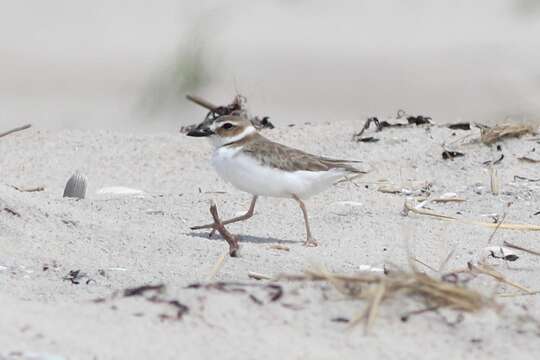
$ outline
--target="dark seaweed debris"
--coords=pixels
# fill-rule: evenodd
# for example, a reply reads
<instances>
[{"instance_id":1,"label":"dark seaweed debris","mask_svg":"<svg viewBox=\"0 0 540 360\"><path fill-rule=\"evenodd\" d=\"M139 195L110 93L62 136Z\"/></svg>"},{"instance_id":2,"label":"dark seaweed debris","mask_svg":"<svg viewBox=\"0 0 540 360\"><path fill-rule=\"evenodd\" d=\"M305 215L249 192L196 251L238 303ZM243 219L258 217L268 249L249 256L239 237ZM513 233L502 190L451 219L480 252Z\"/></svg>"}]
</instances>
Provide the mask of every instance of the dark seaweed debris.
<instances>
[{"instance_id":1,"label":"dark seaweed debris","mask_svg":"<svg viewBox=\"0 0 540 360\"><path fill-rule=\"evenodd\" d=\"M471 130L471 127L469 122L457 122L459 123L455 123L447 125L448 128L455 130Z\"/></svg>"},{"instance_id":2,"label":"dark seaweed debris","mask_svg":"<svg viewBox=\"0 0 540 360\"><path fill-rule=\"evenodd\" d=\"M451 159L453 159L457 157L462 157L466 154L460 152L454 151L444 150L442 153L442 159L446 160Z\"/></svg>"},{"instance_id":3,"label":"dark seaweed debris","mask_svg":"<svg viewBox=\"0 0 540 360\"><path fill-rule=\"evenodd\" d=\"M19 213L16 211L10 208L6 207L5 206L2 210L14 216L21 217L20 213Z\"/></svg>"},{"instance_id":4,"label":"dark seaweed debris","mask_svg":"<svg viewBox=\"0 0 540 360\"><path fill-rule=\"evenodd\" d=\"M205 122L211 122L219 117L233 114L235 112L246 111L247 98L241 95L235 96L233 102L227 105L221 106L217 106L204 99L194 96L188 95L187 98L199 105L209 110L209 111L205 117ZM257 116L249 118L254 127L259 130L264 129L274 129L275 127L268 116L261 117ZM197 124L180 127L180 133L187 133L196 127Z\"/></svg>"},{"instance_id":5,"label":"dark seaweed debris","mask_svg":"<svg viewBox=\"0 0 540 360\"><path fill-rule=\"evenodd\" d=\"M68 274L62 278L64 279L62 280L69 281L73 284L78 285L84 278L88 279L84 282L89 285L91 282L95 282L95 280L90 278L89 278L87 274L78 269L79 270L70 270Z\"/></svg>"},{"instance_id":6,"label":"dark seaweed debris","mask_svg":"<svg viewBox=\"0 0 540 360\"><path fill-rule=\"evenodd\" d=\"M183 304L175 299L169 300L161 298L157 295L156 295L146 299L153 303L170 305L169 306L174 308L176 312L175 317L171 317L170 315L164 314L160 314L159 317L162 320L172 319L175 320L180 320L185 314L189 313L189 307Z\"/></svg>"},{"instance_id":7,"label":"dark seaweed debris","mask_svg":"<svg viewBox=\"0 0 540 360\"><path fill-rule=\"evenodd\" d=\"M361 142L367 142L365 143L374 142L378 142L380 139L373 137L363 137L365 138L360 138L356 141Z\"/></svg>"},{"instance_id":8,"label":"dark seaweed debris","mask_svg":"<svg viewBox=\"0 0 540 360\"><path fill-rule=\"evenodd\" d=\"M251 119L251 121L255 128L260 129L274 129L275 127L271 121L270 123L270 119L267 115L261 119L260 117L256 116Z\"/></svg>"},{"instance_id":9,"label":"dark seaweed debris","mask_svg":"<svg viewBox=\"0 0 540 360\"><path fill-rule=\"evenodd\" d=\"M494 161L490 160L483 162L484 165L496 165L500 163L504 158L504 154L501 154L499 158L495 160Z\"/></svg>"},{"instance_id":10,"label":"dark seaweed debris","mask_svg":"<svg viewBox=\"0 0 540 360\"><path fill-rule=\"evenodd\" d=\"M163 284L150 285L145 285L129 288L127 288L120 292L115 291L109 299L100 297L93 300L94 303L104 303L108 300L112 300L116 298L121 294L122 297L141 297L147 301L154 304L164 304L175 309L175 316L164 313L158 315L161 320L181 320L185 314L189 313L190 310L188 306L175 299L169 299L162 297L167 287ZM137 313L136 316L142 316L142 313ZM146 295L150 293L147 297Z\"/></svg>"},{"instance_id":11,"label":"dark seaweed debris","mask_svg":"<svg viewBox=\"0 0 540 360\"><path fill-rule=\"evenodd\" d=\"M124 289L123 294L124 297L138 296L142 296L143 295L147 292L151 292L162 293L165 289L165 285L163 284L160 284L156 285L145 285L132 288L130 288Z\"/></svg>"},{"instance_id":12,"label":"dark seaweed debris","mask_svg":"<svg viewBox=\"0 0 540 360\"><path fill-rule=\"evenodd\" d=\"M361 130L353 135L353 140L359 142L375 142L379 140L375 138L371 137L362 138L362 135L373 123L376 128L376 131L379 132L385 128L400 127L407 127L411 125L432 125L432 119L433 118L421 115L415 116L406 116L407 123L391 123L387 121L381 121L376 117L369 117L364 124ZM402 110L398 111L397 119L400 119L405 116L405 112Z\"/></svg>"},{"instance_id":13,"label":"dark seaweed debris","mask_svg":"<svg viewBox=\"0 0 540 360\"><path fill-rule=\"evenodd\" d=\"M416 116L411 116L407 117L407 120L409 124L420 125L431 124L432 122L431 123L432 118L431 117L427 117L420 115Z\"/></svg>"},{"instance_id":14,"label":"dark seaweed debris","mask_svg":"<svg viewBox=\"0 0 540 360\"><path fill-rule=\"evenodd\" d=\"M274 302L279 300L283 295L283 290L281 286L276 284L260 284L252 283L230 282L215 282L206 284L198 283L191 284L186 287L188 289L201 289L216 290L228 293L241 293L248 294L248 296L251 300L260 305L265 303L253 294L249 293L247 289L262 289L266 294L268 302Z\"/></svg>"}]
</instances>

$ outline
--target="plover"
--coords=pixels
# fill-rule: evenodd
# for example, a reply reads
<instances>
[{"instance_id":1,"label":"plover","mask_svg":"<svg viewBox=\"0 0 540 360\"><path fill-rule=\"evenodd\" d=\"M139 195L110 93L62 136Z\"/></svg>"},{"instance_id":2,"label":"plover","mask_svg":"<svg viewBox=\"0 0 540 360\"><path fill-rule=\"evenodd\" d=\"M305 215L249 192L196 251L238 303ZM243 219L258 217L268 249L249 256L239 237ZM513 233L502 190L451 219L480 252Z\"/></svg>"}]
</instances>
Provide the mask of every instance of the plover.
<instances>
[{"instance_id":1,"label":"plover","mask_svg":"<svg viewBox=\"0 0 540 360\"><path fill-rule=\"evenodd\" d=\"M222 115L217 114L211 111L205 120L187 132L187 136L200 137L208 137L214 148L211 163L221 178L230 183L238 189L253 195L248 211L243 215L224 221L224 225L249 219L253 216L256 202L259 196L290 198L294 199L299 205L303 213L306 231L305 246L318 246L317 242L311 234L307 211L304 201L310 197L325 190L338 180L350 175L364 172L350 165L358 161L334 159L310 154L272 141L261 135L253 125L246 111L241 108ZM214 223L192 227L191 230L214 228Z\"/></svg>"}]
</instances>

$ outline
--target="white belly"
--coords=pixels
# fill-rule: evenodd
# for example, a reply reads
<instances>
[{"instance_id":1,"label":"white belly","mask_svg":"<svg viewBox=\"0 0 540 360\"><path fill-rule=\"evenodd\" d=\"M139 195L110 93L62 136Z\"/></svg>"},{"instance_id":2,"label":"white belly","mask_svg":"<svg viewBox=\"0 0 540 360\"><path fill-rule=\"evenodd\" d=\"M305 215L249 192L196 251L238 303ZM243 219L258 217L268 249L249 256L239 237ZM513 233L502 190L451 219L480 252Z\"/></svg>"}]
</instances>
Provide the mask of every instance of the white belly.
<instances>
[{"instance_id":1,"label":"white belly","mask_svg":"<svg viewBox=\"0 0 540 360\"><path fill-rule=\"evenodd\" d=\"M294 194L304 199L316 194L328 188L338 179L342 178L345 174L344 170L321 171L298 171L290 172L264 166L260 165L257 161L247 155L242 154L239 149L218 148L214 152L212 159L212 164L220 176L225 180L240 190L256 195L278 197L290 197Z\"/></svg>"}]
</instances>

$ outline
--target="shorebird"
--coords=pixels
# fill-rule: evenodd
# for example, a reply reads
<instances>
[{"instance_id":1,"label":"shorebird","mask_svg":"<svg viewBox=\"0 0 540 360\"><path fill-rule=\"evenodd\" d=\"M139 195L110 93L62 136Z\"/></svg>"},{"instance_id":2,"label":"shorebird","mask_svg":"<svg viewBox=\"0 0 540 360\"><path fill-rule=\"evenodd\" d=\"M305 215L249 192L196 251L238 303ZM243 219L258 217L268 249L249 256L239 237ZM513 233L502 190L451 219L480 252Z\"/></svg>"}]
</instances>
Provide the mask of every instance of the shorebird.
<instances>
[{"instance_id":1,"label":"shorebird","mask_svg":"<svg viewBox=\"0 0 540 360\"><path fill-rule=\"evenodd\" d=\"M189 96L189 99L209 109L209 113L205 120L187 132L187 136L208 138L214 149L211 162L220 177L238 189L253 195L248 211L243 215L224 221L224 225L246 220L253 216L256 202L259 196L293 198L299 205L303 214L306 232L305 246L318 246L318 244L311 232L307 209L304 202L308 198L325 190L338 180L351 175L365 172L349 165L360 161L335 159L311 154L272 141L261 135L254 126L249 116L237 98L232 106L218 108L201 99ZM215 228L215 223L192 227L191 230Z\"/></svg>"}]
</instances>

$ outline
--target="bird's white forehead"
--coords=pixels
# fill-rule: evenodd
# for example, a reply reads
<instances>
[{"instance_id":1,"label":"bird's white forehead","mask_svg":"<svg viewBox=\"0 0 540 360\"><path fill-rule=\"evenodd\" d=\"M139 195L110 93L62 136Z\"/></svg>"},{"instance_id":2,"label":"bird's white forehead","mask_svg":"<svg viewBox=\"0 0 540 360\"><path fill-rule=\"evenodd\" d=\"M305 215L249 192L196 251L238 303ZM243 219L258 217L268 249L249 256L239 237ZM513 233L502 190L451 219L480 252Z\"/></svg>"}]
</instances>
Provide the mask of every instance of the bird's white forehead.
<instances>
[{"instance_id":1,"label":"bird's white forehead","mask_svg":"<svg viewBox=\"0 0 540 360\"><path fill-rule=\"evenodd\" d=\"M240 128L248 127L247 126L248 124L242 119L240 119L232 117L223 117L217 119L213 122L210 124L209 128L214 131L223 126L224 124L229 123Z\"/></svg>"}]
</instances>

